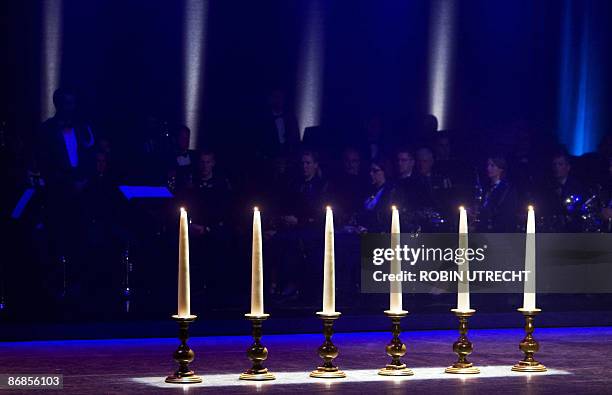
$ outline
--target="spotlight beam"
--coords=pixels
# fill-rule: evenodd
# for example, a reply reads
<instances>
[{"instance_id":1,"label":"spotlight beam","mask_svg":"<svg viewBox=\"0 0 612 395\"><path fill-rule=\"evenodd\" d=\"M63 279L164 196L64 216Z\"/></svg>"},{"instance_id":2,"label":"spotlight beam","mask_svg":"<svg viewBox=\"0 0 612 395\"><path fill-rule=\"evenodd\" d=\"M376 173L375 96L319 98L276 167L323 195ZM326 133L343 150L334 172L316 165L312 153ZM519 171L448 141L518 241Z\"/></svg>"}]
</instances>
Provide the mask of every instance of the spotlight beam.
<instances>
[{"instance_id":1,"label":"spotlight beam","mask_svg":"<svg viewBox=\"0 0 612 395\"><path fill-rule=\"evenodd\" d=\"M324 27L323 4L320 0L313 0L308 3L308 8L306 16L298 67L297 84L297 104L300 138L303 138L304 129L311 126L318 126L320 123L320 117L322 97L322 79L324 60Z\"/></svg>"},{"instance_id":2,"label":"spotlight beam","mask_svg":"<svg viewBox=\"0 0 612 395\"><path fill-rule=\"evenodd\" d=\"M52 100L53 92L59 85L60 81L62 42L62 0L44 0L41 5L42 9L41 30L41 76L40 87L41 119L44 120L54 115L54 108Z\"/></svg>"},{"instance_id":3,"label":"spotlight beam","mask_svg":"<svg viewBox=\"0 0 612 395\"><path fill-rule=\"evenodd\" d=\"M191 129L190 149L196 149L198 146L201 105L201 94L204 83L203 78L205 61L206 27L208 7L208 1L204 0L184 0L183 57L183 123Z\"/></svg>"},{"instance_id":4,"label":"spotlight beam","mask_svg":"<svg viewBox=\"0 0 612 395\"><path fill-rule=\"evenodd\" d=\"M449 100L451 88L451 70L453 62L453 54L454 48L453 43L455 16L455 4L454 0L435 0L431 2L431 16L430 41L429 68L430 73L429 82L429 110L431 114L435 115L438 120L439 129L444 131L448 126L448 114Z\"/></svg>"}]
</instances>

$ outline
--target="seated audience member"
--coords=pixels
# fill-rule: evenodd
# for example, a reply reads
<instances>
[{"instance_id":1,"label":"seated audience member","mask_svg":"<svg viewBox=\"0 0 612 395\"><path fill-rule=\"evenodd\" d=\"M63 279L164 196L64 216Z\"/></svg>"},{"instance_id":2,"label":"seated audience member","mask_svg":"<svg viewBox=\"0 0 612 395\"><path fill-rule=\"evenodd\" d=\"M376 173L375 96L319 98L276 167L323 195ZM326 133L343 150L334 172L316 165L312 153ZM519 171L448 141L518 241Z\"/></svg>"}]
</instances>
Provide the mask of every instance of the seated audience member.
<instances>
[{"instance_id":1,"label":"seated audience member","mask_svg":"<svg viewBox=\"0 0 612 395\"><path fill-rule=\"evenodd\" d=\"M547 230L559 232L570 231L579 231L580 225L579 215L580 213L579 207L583 202L585 198L585 190L582 184L572 173L572 168L569 155L564 151L559 151L552 156L551 167L552 176L544 185L539 197L538 209L542 212L545 217L545 225Z\"/></svg>"},{"instance_id":2,"label":"seated audience member","mask_svg":"<svg viewBox=\"0 0 612 395\"><path fill-rule=\"evenodd\" d=\"M193 178L193 187L190 194L193 207L191 215L191 227L195 235L200 235L213 232L224 227L229 218L229 210L231 206L232 197L232 188L228 179L217 174L215 170L216 164L216 160L214 152L205 150L199 154L197 164L197 171Z\"/></svg>"},{"instance_id":3,"label":"seated audience member","mask_svg":"<svg viewBox=\"0 0 612 395\"><path fill-rule=\"evenodd\" d=\"M454 190L458 187L471 187L470 166L465 162L467 158L455 156L452 143L451 134L447 131L437 131L433 137L433 150L435 159L434 172L448 178L448 183ZM463 199L465 194L464 190L460 191Z\"/></svg>"},{"instance_id":4,"label":"seated audience member","mask_svg":"<svg viewBox=\"0 0 612 395\"><path fill-rule=\"evenodd\" d=\"M395 185L402 200L400 203L403 205L406 210L416 210L420 204L421 192L417 172L415 166L416 161L413 153L408 148L400 148L396 153L395 157L396 171L397 176L395 181Z\"/></svg>"},{"instance_id":5,"label":"seated audience member","mask_svg":"<svg viewBox=\"0 0 612 395\"><path fill-rule=\"evenodd\" d=\"M310 151L304 151L301 156L301 175L290 183L283 206L279 211L279 219L276 225L277 230L270 242L270 248L275 261L273 277L278 281L270 286L272 292L280 293L285 301L296 299L302 291L311 290L305 286L305 282L316 273L320 271L322 258L322 233L325 215L325 207L327 203L327 182L322 176L317 153Z\"/></svg>"},{"instance_id":6,"label":"seated audience member","mask_svg":"<svg viewBox=\"0 0 612 395\"><path fill-rule=\"evenodd\" d=\"M177 130L176 141L176 147L170 161L168 168L168 182L170 189L177 191L191 187L193 182L192 178L198 158L196 151L189 149L191 130L186 126L182 126Z\"/></svg>"},{"instance_id":7,"label":"seated audience member","mask_svg":"<svg viewBox=\"0 0 612 395\"><path fill-rule=\"evenodd\" d=\"M223 264L232 255L229 232L230 211L234 196L232 187L228 179L218 174L216 167L216 157L214 152L204 150L198 154L196 165L197 169L193 177L193 187L177 192L177 199L188 208L190 220L190 237L194 240L191 244L193 289L196 294L208 287L219 293L223 289L217 289L220 285L215 279L224 275Z\"/></svg>"},{"instance_id":8,"label":"seated audience member","mask_svg":"<svg viewBox=\"0 0 612 395\"><path fill-rule=\"evenodd\" d=\"M390 231L391 207L395 202L395 188L392 183L388 178L390 171L390 166L386 160L378 158L371 161L369 169L370 184L369 192L362 205L359 222L369 233L386 232Z\"/></svg>"},{"instance_id":9,"label":"seated audience member","mask_svg":"<svg viewBox=\"0 0 612 395\"><path fill-rule=\"evenodd\" d=\"M323 210L328 202L326 201L328 188L328 181L323 177L319 162L318 153L311 151L304 151L301 156L301 165L302 175L291 183L289 193L292 197L291 201L287 203L287 208L286 215L283 215L281 219L287 226L296 226L301 229L312 228L316 222L322 223L322 216Z\"/></svg>"},{"instance_id":10,"label":"seated audience member","mask_svg":"<svg viewBox=\"0 0 612 395\"><path fill-rule=\"evenodd\" d=\"M450 180L445 176L436 172L434 168L435 162L431 149L423 147L416 151L416 161L418 173L418 182L422 191L421 208L424 223L427 230L435 230L454 210L450 207L450 203L452 196L452 186Z\"/></svg>"},{"instance_id":11,"label":"seated audience member","mask_svg":"<svg viewBox=\"0 0 612 395\"><path fill-rule=\"evenodd\" d=\"M421 205L422 192L415 167L416 162L413 154L408 148L399 148L395 156L396 172L397 176L395 182L397 200L395 203L400 211L400 218L402 225L402 229L409 231L415 227L417 223L417 212Z\"/></svg>"},{"instance_id":12,"label":"seated audience member","mask_svg":"<svg viewBox=\"0 0 612 395\"><path fill-rule=\"evenodd\" d=\"M485 194L476 217L478 219L477 230L480 232L493 232L497 233L508 232L515 232L517 225L518 198L515 188L506 180L507 168L507 163L505 157L498 155L488 157L486 164L486 174L489 182L485 189Z\"/></svg>"},{"instance_id":13,"label":"seated audience member","mask_svg":"<svg viewBox=\"0 0 612 395\"><path fill-rule=\"evenodd\" d=\"M342 158L342 167L341 171L334 175L329 187L330 203L334 209L335 218L335 223L340 224L354 224L356 214L359 210L363 193L363 185L364 181L361 172L361 156L359 152L356 148L350 147L344 150Z\"/></svg>"}]
</instances>

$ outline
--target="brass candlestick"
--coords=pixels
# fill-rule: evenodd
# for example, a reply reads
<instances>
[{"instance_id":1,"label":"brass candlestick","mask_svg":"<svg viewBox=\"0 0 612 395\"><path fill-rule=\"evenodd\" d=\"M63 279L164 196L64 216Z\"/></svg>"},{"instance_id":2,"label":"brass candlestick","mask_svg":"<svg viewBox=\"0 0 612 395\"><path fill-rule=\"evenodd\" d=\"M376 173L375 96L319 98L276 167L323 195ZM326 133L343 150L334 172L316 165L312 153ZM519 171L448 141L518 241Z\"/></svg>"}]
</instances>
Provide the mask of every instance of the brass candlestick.
<instances>
[{"instance_id":1,"label":"brass candlestick","mask_svg":"<svg viewBox=\"0 0 612 395\"><path fill-rule=\"evenodd\" d=\"M187 344L188 337L188 330L189 324L193 322L198 317L194 315L186 317L180 317L176 315L171 316L179 325L179 340L182 342L174 353L174 360L180 365L173 375L166 377L165 382L168 383L183 384L200 383L202 382L202 378L198 376L189 368L189 364L193 361L195 355L193 350L191 350Z\"/></svg>"},{"instance_id":2,"label":"brass candlestick","mask_svg":"<svg viewBox=\"0 0 612 395\"><path fill-rule=\"evenodd\" d=\"M252 362L252 367L240 375L238 379L245 380L261 381L266 380L274 380L275 376L271 373L263 365L263 361L267 360L268 350L261 342L262 332L262 324L269 316L269 314L256 315L250 314L245 314L245 317L252 322L252 336L254 341L250 348L247 351L247 356Z\"/></svg>"},{"instance_id":3,"label":"brass candlestick","mask_svg":"<svg viewBox=\"0 0 612 395\"><path fill-rule=\"evenodd\" d=\"M534 339L533 334L535 329L534 324L534 318L541 311L540 309L528 310L521 308L517 310L524 315L526 323L525 328L526 335L519 345L519 349L524 352L525 356L524 359L520 361L512 367L512 371L525 372L543 372L547 370L546 367L536 360L534 358L534 353L539 351L539 343Z\"/></svg>"},{"instance_id":4,"label":"brass candlestick","mask_svg":"<svg viewBox=\"0 0 612 395\"><path fill-rule=\"evenodd\" d=\"M401 330L400 322L408 313L407 311L393 312L388 310L384 312L386 316L390 318L392 322L392 331L393 337L389 344L386 347L386 352L392 359L391 363L386 365L386 367L379 370L378 374L386 376L409 376L415 374L400 360L406 353L406 346L399 337Z\"/></svg>"},{"instance_id":5,"label":"brass candlestick","mask_svg":"<svg viewBox=\"0 0 612 395\"><path fill-rule=\"evenodd\" d=\"M318 368L310 373L310 377L321 378L343 378L347 375L331 362L339 355L338 348L332 343L331 338L333 334L333 325L335 320L338 319L341 313L337 312L329 314L328 313L318 312L317 314L323 321L324 326L323 331L325 338L324 343L319 347L318 352L319 355L324 361L323 365L318 367Z\"/></svg>"},{"instance_id":6,"label":"brass candlestick","mask_svg":"<svg viewBox=\"0 0 612 395\"><path fill-rule=\"evenodd\" d=\"M459 333L460 335L458 339L453 345L453 350L458 356L458 360L451 366L445 369L445 373L460 374L476 374L480 373L479 368L473 366L473 364L467 360L467 356L473 352L473 344L467 339L468 325L468 318L472 316L476 311L471 309L463 311L456 309L451 309L459 319Z\"/></svg>"}]
</instances>

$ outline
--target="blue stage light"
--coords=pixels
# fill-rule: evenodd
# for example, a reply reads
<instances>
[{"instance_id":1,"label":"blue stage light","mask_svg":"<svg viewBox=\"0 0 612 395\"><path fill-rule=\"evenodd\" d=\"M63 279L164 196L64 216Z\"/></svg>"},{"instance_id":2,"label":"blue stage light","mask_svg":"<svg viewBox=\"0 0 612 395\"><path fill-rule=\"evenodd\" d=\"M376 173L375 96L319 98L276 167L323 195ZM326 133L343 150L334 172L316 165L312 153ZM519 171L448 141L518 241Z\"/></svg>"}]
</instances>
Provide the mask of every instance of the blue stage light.
<instances>
[{"instance_id":1,"label":"blue stage light","mask_svg":"<svg viewBox=\"0 0 612 395\"><path fill-rule=\"evenodd\" d=\"M588 4L584 4L583 7L575 7L571 1L566 0L564 10L562 27L563 31L562 40L558 126L560 139L572 155L579 155L596 150L599 138L601 134L597 120L598 110L599 75L597 69L597 62L593 57L597 54L592 49L592 39L590 30L589 11Z\"/></svg>"}]
</instances>

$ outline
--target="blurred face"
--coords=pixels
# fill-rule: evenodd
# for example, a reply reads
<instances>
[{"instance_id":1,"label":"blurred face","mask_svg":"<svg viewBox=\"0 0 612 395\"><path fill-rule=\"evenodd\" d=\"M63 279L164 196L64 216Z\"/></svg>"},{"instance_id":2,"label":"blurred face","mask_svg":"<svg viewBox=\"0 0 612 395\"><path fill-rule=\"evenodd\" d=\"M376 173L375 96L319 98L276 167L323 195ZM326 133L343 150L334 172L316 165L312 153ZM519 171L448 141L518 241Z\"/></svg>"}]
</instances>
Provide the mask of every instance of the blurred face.
<instances>
[{"instance_id":1,"label":"blurred face","mask_svg":"<svg viewBox=\"0 0 612 395\"><path fill-rule=\"evenodd\" d=\"M177 139L177 143L179 150L184 151L188 150L190 141L190 134L188 130L184 128L182 128L179 132Z\"/></svg>"},{"instance_id":2,"label":"blurred face","mask_svg":"<svg viewBox=\"0 0 612 395\"><path fill-rule=\"evenodd\" d=\"M399 152L396 157L396 164L398 172L401 176L410 174L413 170L415 164L415 160L413 156L409 153L405 152Z\"/></svg>"},{"instance_id":3,"label":"blurred face","mask_svg":"<svg viewBox=\"0 0 612 395\"><path fill-rule=\"evenodd\" d=\"M200 157L199 166L200 174L204 176L211 176L216 162L215 161L214 155L208 154L202 154Z\"/></svg>"},{"instance_id":4,"label":"blurred face","mask_svg":"<svg viewBox=\"0 0 612 395\"><path fill-rule=\"evenodd\" d=\"M566 157L562 156L553 159L552 165L553 177L561 179L566 178L569 174L571 167Z\"/></svg>"},{"instance_id":5,"label":"blurred face","mask_svg":"<svg viewBox=\"0 0 612 395\"><path fill-rule=\"evenodd\" d=\"M301 160L302 164L302 168L304 177L307 181L314 177L317 173L319 168L318 164L311 155L303 155Z\"/></svg>"},{"instance_id":6,"label":"blurred face","mask_svg":"<svg viewBox=\"0 0 612 395\"><path fill-rule=\"evenodd\" d=\"M345 152L343 160L343 164L345 172L350 175L358 175L360 166L360 156L358 152L352 150Z\"/></svg>"},{"instance_id":7,"label":"blurred face","mask_svg":"<svg viewBox=\"0 0 612 395\"><path fill-rule=\"evenodd\" d=\"M428 150L420 150L417 154L417 165L419 172L423 175L430 175L434 164L433 154Z\"/></svg>"},{"instance_id":8,"label":"blurred face","mask_svg":"<svg viewBox=\"0 0 612 395\"><path fill-rule=\"evenodd\" d=\"M371 183L376 186L380 186L385 183L386 179L385 178L385 174L381 167L380 167L376 164L372 164L369 170L369 174L371 179Z\"/></svg>"},{"instance_id":9,"label":"blurred face","mask_svg":"<svg viewBox=\"0 0 612 395\"><path fill-rule=\"evenodd\" d=\"M488 159L487 161L486 168L487 175L490 179L495 180L501 179L501 178L503 174L503 169L502 169L495 164L492 159Z\"/></svg>"}]
</instances>

